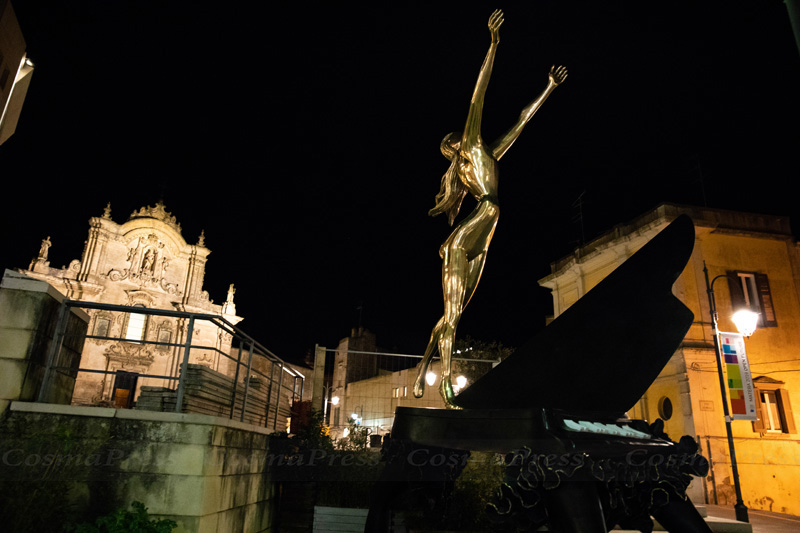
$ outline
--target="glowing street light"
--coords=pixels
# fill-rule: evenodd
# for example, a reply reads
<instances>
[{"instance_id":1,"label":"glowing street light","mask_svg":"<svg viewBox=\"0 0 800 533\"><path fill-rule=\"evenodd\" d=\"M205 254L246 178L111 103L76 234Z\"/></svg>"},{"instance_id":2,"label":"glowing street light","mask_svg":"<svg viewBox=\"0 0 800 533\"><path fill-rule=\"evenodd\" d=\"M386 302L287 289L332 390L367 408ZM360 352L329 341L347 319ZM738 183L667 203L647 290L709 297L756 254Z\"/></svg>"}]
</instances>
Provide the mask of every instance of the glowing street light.
<instances>
[{"instance_id":1,"label":"glowing street light","mask_svg":"<svg viewBox=\"0 0 800 533\"><path fill-rule=\"evenodd\" d=\"M741 334L745 337L749 337L756 331L759 317L759 314L747 309L740 309L733 314L731 318L740 334Z\"/></svg>"}]
</instances>

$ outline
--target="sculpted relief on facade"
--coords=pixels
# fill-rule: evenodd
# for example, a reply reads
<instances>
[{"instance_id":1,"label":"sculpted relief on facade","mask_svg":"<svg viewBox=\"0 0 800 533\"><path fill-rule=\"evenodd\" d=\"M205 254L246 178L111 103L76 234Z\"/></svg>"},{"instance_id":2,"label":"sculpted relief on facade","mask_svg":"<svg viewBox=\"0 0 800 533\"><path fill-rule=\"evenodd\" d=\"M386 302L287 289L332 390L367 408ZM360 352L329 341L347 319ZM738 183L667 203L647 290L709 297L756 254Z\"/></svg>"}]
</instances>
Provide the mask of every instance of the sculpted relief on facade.
<instances>
[{"instance_id":1,"label":"sculpted relief on facade","mask_svg":"<svg viewBox=\"0 0 800 533\"><path fill-rule=\"evenodd\" d=\"M126 260L128 268L110 270L107 275L111 281L118 281L129 280L144 288L148 287L153 288L158 287L169 294L180 296L181 292L177 283L171 283L167 281L167 274L173 254L169 253L164 243L160 241L156 234L152 233L146 236L140 237L131 242Z\"/></svg>"}]
</instances>

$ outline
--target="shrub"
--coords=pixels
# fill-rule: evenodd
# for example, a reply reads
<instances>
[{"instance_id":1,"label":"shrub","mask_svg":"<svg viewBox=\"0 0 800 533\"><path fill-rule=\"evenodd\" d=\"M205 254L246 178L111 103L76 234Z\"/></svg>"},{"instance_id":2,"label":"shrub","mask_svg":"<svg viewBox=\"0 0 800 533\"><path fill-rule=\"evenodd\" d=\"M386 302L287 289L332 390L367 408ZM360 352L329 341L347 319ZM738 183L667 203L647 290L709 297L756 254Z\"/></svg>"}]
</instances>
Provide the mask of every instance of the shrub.
<instances>
[{"instance_id":1,"label":"shrub","mask_svg":"<svg viewBox=\"0 0 800 533\"><path fill-rule=\"evenodd\" d=\"M141 502L135 501L131 504L133 511L119 509L107 515L99 517L92 523L84 523L66 526L64 530L69 533L169 533L178 525L174 521L166 519L151 520L145 506Z\"/></svg>"}]
</instances>

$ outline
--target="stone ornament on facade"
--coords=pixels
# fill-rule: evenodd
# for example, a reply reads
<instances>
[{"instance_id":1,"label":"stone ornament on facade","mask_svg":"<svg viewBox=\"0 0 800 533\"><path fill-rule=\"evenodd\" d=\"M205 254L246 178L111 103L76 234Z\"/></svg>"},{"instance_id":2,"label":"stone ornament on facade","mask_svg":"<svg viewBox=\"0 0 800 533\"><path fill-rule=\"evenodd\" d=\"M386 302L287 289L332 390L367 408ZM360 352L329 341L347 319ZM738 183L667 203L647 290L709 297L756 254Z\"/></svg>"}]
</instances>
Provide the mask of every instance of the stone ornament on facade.
<instances>
[{"instance_id":1,"label":"stone ornament on facade","mask_svg":"<svg viewBox=\"0 0 800 533\"><path fill-rule=\"evenodd\" d=\"M234 301L234 295L236 291L234 284L230 284L227 295L226 300L222 306L222 311L224 315L236 315L236 307Z\"/></svg>"},{"instance_id":2,"label":"stone ornament on facade","mask_svg":"<svg viewBox=\"0 0 800 533\"><path fill-rule=\"evenodd\" d=\"M135 210L130 216L128 220L133 220L139 218L154 218L162 221L174 229L179 233L181 232L181 227L174 216L170 213L166 211L163 203L159 202L153 207L143 207L137 211Z\"/></svg>"},{"instance_id":3,"label":"stone ornament on facade","mask_svg":"<svg viewBox=\"0 0 800 533\"><path fill-rule=\"evenodd\" d=\"M48 255L52 243L49 236L41 241L39 252L37 255L31 262L29 266L29 270L38 270L40 269L47 270L49 266Z\"/></svg>"},{"instance_id":4,"label":"stone ornament on facade","mask_svg":"<svg viewBox=\"0 0 800 533\"><path fill-rule=\"evenodd\" d=\"M157 324L156 329L156 336L155 341L162 344L156 345L156 350L163 353L162 355L169 351L170 347L168 344L172 342L172 340L174 325L170 319L164 319Z\"/></svg>"},{"instance_id":5,"label":"stone ornament on facade","mask_svg":"<svg viewBox=\"0 0 800 533\"><path fill-rule=\"evenodd\" d=\"M122 342L110 345L104 354L107 358L111 369L112 362L116 368L125 369L137 369L141 371L146 371L154 361L155 357L146 346L138 343Z\"/></svg>"},{"instance_id":6,"label":"stone ornament on facade","mask_svg":"<svg viewBox=\"0 0 800 533\"><path fill-rule=\"evenodd\" d=\"M119 322L118 318L112 313L108 311L102 311L86 310L92 318L91 335L95 337L111 337L112 325ZM109 343L111 341L106 338L93 338L89 341L100 345Z\"/></svg>"},{"instance_id":7,"label":"stone ornament on facade","mask_svg":"<svg viewBox=\"0 0 800 533\"><path fill-rule=\"evenodd\" d=\"M143 288L153 288L158 287L170 294L180 295L177 284L166 282L166 276L170 262L165 253L165 245L154 233L136 240L129 250L127 260L129 264L128 268L123 270L112 269L108 274L109 279L116 281L129 280L138 284Z\"/></svg>"},{"instance_id":8,"label":"stone ornament on facade","mask_svg":"<svg viewBox=\"0 0 800 533\"><path fill-rule=\"evenodd\" d=\"M39 260L47 260L48 256L49 249L52 244L51 240L49 235L47 238L42 240L38 257Z\"/></svg>"}]
</instances>

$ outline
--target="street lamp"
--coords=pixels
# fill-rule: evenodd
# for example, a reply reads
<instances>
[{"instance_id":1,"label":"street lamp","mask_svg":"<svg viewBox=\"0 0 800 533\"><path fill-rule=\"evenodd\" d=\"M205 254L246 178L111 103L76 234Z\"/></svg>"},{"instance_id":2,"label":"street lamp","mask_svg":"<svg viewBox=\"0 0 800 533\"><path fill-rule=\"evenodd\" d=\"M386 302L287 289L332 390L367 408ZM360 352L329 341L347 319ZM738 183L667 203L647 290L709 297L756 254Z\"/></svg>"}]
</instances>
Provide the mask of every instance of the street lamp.
<instances>
[{"instance_id":1,"label":"street lamp","mask_svg":"<svg viewBox=\"0 0 800 533\"><path fill-rule=\"evenodd\" d=\"M339 397L337 396L330 397L334 389L332 385L324 385L323 388L324 405L323 406L323 416L326 422L330 425L330 415L328 407L331 403L334 407L338 405L339 401Z\"/></svg>"},{"instance_id":2,"label":"street lamp","mask_svg":"<svg viewBox=\"0 0 800 533\"><path fill-rule=\"evenodd\" d=\"M728 278L725 274L717 276L709 283L708 270L704 262L704 273L708 296L712 321L712 334L717 364L723 408L725 418L726 428L735 492L737 501L734 507L737 521L749 522L748 510L743 501L741 491L731 425L731 418L729 413L722 359L717 336L717 313L713 285L719 278ZM758 318L758 314L746 309L737 310L733 317L734 323L741 334L746 337L751 336L755 330Z\"/></svg>"}]
</instances>

